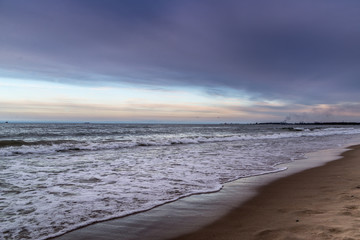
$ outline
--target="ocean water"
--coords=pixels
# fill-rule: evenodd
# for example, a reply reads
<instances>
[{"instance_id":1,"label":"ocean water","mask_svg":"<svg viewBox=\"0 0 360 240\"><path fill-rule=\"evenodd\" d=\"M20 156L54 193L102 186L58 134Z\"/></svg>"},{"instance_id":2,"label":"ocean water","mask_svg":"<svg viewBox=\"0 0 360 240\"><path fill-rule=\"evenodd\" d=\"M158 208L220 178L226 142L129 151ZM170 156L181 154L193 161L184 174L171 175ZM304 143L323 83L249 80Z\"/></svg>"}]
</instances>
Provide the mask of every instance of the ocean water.
<instances>
[{"instance_id":1,"label":"ocean water","mask_svg":"<svg viewBox=\"0 0 360 240\"><path fill-rule=\"evenodd\" d=\"M224 183L245 177L286 170L278 165L302 159L306 153L324 149L344 146L360 140L360 126L290 125L200 125L122 124L22 124L0 124L0 239L44 239L62 234L73 229L96 222L126 215L144 210L193 194L211 192L220 190Z\"/></svg>"}]
</instances>

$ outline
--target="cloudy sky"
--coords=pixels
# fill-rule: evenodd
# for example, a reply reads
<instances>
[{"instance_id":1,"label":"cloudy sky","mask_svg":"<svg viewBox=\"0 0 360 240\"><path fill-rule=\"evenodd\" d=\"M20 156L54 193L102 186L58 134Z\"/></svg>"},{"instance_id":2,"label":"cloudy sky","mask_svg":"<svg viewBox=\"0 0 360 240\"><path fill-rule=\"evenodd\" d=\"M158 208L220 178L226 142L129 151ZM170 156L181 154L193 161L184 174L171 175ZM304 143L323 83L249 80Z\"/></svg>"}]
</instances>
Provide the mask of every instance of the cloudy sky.
<instances>
[{"instance_id":1,"label":"cloudy sky","mask_svg":"<svg viewBox=\"0 0 360 240\"><path fill-rule=\"evenodd\" d=\"M354 0L153 0L63 0L59 1L37 0L0 0L0 121L97 121L156 122L227 122L292 121L360 121L360 1Z\"/></svg>"}]
</instances>

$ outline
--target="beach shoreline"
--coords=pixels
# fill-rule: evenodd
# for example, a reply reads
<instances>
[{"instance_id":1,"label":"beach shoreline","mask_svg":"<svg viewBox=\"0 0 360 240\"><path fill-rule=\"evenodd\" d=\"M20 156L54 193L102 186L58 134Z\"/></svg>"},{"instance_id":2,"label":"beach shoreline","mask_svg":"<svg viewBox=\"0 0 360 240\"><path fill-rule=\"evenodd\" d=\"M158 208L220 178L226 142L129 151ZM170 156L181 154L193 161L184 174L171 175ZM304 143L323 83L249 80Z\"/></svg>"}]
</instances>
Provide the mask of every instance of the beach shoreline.
<instances>
[{"instance_id":1,"label":"beach shoreline","mask_svg":"<svg viewBox=\"0 0 360 240\"><path fill-rule=\"evenodd\" d=\"M356 145L341 154L341 159L329 162L324 165L308 169L274 181L260 188L258 194L215 222L195 232L175 238L173 240L230 239L347 239L360 239L360 145Z\"/></svg>"},{"instance_id":2,"label":"beach shoreline","mask_svg":"<svg viewBox=\"0 0 360 240\"><path fill-rule=\"evenodd\" d=\"M307 169L312 169L339 158L340 153L344 152L346 149L340 148L320 151L308 154L306 159L297 160L290 164L285 164L289 168L285 171L246 178L242 178L233 182L227 183L221 191L214 193L194 195L155 208L144 212L125 217L94 224L72 231L54 239L119 239L128 240L141 238L149 240L162 239L170 239L181 236L179 239L202 239L198 234L203 235L205 239L211 239L203 232L208 228L220 222L230 214L231 214L250 199L257 198L259 194L259 190L275 181L291 176ZM217 237L212 239L222 239L223 235Z\"/></svg>"}]
</instances>

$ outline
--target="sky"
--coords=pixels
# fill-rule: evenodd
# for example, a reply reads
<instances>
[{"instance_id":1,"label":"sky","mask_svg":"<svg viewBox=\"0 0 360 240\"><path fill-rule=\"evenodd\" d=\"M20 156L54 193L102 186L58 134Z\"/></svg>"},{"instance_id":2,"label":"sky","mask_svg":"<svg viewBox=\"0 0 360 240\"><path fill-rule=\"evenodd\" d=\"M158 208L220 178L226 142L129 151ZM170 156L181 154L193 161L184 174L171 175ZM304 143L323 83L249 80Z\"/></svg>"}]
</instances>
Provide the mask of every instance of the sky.
<instances>
[{"instance_id":1,"label":"sky","mask_svg":"<svg viewBox=\"0 0 360 240\"><path fill-rule=\"evenodd\" d=\"M221 123L225 122L244 123L278 121L296 122L327 121L360 121L360 1L354 0L153 0L63 0L59 1L39 0L0 0L0 121L71 121Z\"/></svg>"}]
</instances>

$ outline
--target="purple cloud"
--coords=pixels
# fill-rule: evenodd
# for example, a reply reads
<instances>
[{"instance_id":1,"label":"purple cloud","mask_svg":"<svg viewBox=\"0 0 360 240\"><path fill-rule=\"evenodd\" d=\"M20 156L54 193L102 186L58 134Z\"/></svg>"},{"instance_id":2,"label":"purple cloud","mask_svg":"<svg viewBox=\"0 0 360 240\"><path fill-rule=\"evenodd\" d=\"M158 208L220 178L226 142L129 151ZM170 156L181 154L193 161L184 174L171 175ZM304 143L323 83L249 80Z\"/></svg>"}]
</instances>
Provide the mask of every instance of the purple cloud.
<instances>
[{"instance_id":1,"label":"purple cloud","mask_svg":"<svg viewBox=\"0 0 360 240\"><path fill-rule=\"evenodd\" d=\"M0 69L9 71L13 74L31 74L49 81L64 81L79 84L100 84L104 81L138 83L156 86L172 86L203 87L210 92L223 92L225 88L248 92L257 98L285 100L305 104L347 102L359 102L360 76L360 16L358 12L360 5L359 1L294 1L290 0L266 1L156 1L50 1L35 0L31 1L11 0L2 0L0 4Z\"/></svg>"}]
</instances>

